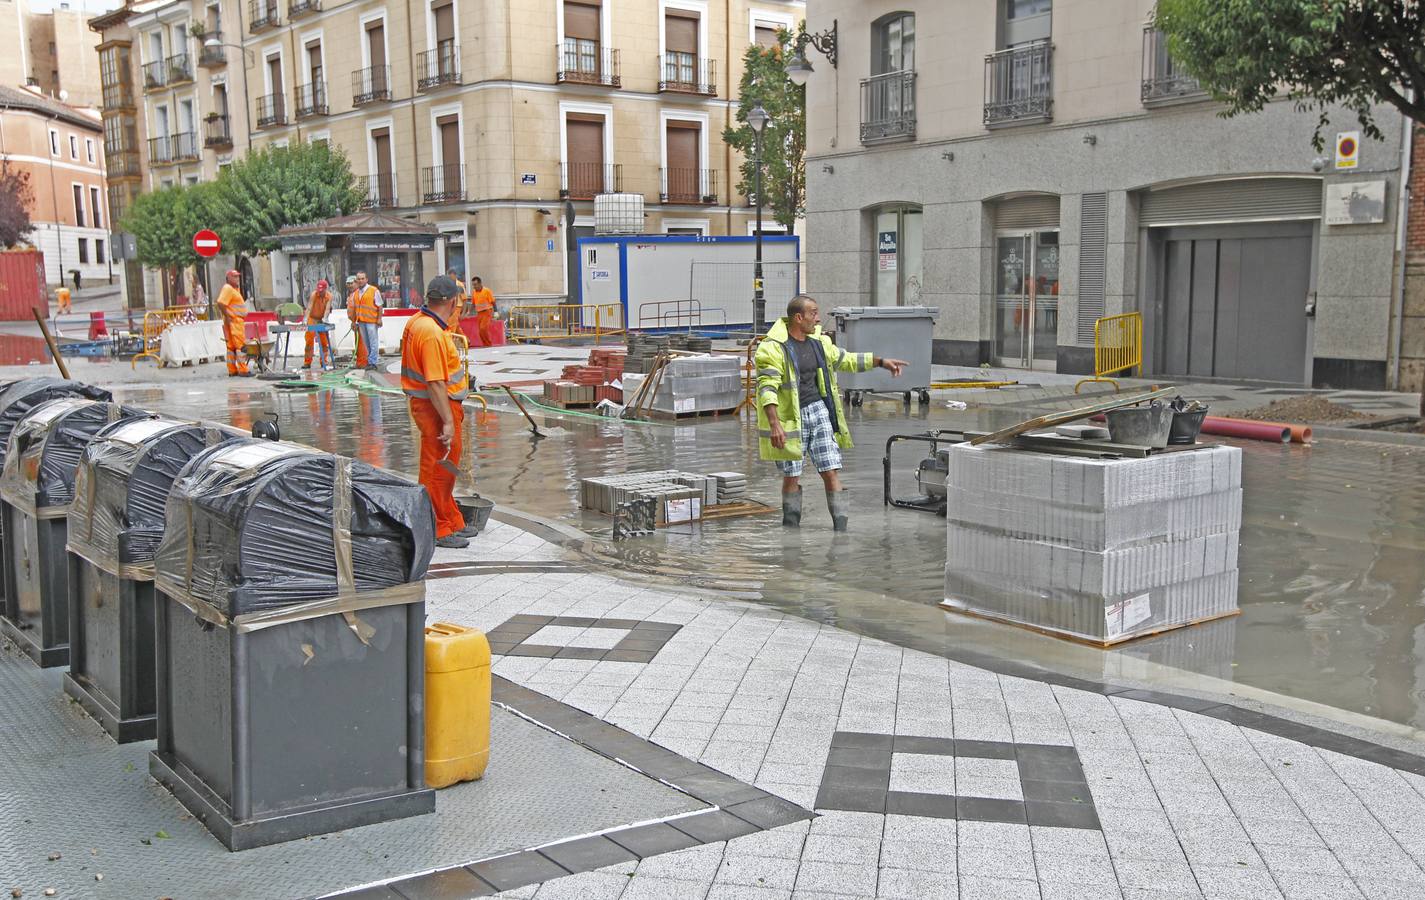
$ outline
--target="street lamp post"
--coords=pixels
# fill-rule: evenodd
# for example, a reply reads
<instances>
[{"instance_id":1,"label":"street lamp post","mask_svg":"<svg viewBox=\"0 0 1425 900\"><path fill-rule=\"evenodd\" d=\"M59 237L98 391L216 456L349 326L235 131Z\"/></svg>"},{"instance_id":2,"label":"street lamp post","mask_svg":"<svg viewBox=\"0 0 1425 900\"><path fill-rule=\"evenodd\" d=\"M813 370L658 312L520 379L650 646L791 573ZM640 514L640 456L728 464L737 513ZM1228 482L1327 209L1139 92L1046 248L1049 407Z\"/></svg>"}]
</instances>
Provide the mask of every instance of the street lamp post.
<instances>
[{"instance_id":1,"label":"street lamp post","mask_svg":"<svg viewBox=\"0 0 1425 900\"><path fill-rule=\"evenodd\" d=\"M747 112L747 120L754 133L754 194L756 207L753 316L756 332L761 333L766 328L766 316L763 271L762 244L762 136L770 116L760 104Z\"/></svg>"}]
</instances>

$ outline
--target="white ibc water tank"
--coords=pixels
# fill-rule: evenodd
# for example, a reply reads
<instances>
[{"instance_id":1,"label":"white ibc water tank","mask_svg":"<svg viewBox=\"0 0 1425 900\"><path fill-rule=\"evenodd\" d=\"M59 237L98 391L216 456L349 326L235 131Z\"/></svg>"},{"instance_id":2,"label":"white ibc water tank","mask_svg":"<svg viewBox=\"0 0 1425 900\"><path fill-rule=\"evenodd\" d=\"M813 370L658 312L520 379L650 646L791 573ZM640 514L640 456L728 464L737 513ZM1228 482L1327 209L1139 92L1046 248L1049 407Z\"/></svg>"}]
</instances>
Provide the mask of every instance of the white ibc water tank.
<instances>
[{"instance_id":1,"label":"white ibc water tank","mask_svg":"<svg viewBox=\"0 0 1425 900\"><path fill-rule=\"evenodd\" d=\"M642 194L630 193L598 194L594 199L595 221L595 233L600 234L638 234L644 232L644 198Z\"/></svg>"}]
</instances>

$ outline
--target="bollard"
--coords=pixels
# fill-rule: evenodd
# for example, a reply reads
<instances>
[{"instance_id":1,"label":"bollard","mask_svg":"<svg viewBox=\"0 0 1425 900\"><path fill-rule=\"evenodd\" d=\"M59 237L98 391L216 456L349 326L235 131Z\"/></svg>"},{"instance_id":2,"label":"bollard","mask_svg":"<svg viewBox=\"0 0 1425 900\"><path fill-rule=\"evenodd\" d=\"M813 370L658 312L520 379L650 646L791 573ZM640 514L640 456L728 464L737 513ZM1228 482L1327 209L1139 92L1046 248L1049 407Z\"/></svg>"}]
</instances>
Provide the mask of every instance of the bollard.
<instances>
[{"instance_id":1,"label":"bollard","mask_svg":"<svg viewBox=\"0 0 1425 900\"><path fill-rule=\"evenodd\" d=\"M431 788L442 788L459 782L481 779L487 766L490 749L491 659L489 644L484 634L478 630L447 623L437 623L425 628L426 656L426 750L425 781Z\"/></svg>"}]
</instances>

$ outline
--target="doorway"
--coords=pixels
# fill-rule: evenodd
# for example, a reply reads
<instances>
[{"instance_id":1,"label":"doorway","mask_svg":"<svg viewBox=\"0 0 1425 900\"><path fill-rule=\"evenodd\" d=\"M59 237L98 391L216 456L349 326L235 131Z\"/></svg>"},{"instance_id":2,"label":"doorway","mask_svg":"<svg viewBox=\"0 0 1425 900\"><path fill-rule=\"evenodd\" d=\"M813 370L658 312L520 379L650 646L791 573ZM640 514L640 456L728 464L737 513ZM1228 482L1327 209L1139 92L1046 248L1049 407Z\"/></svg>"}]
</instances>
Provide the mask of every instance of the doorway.
<instances>
[{"instance_id":1,"label":"doorway","mask_svg":"<svg viewBox=\"0 0 1425 900\"><path fill-rule=\"evenodd\" d=\"M1054 230L997 233L995 247L995 331L994 352L996 365L1017 368L1055 370L1057 362L1057 340L1060 286L1059 267L1059 232Z\"/></svg>"}]
</instances>

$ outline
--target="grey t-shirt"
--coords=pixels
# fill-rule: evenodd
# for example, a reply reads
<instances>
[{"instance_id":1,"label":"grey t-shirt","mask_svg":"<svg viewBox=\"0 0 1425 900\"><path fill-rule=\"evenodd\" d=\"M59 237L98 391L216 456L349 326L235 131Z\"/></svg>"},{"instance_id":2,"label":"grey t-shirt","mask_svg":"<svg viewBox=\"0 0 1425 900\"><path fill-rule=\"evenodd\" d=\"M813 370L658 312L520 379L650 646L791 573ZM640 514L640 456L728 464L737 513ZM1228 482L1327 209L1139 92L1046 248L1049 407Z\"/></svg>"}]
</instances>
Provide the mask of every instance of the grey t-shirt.
<instances>
[{"instance_id":1,"label":"grey t-shirt","mask_svg":"<svg viewBox=\"0 0 1425 900\"><path fill-rule=\"evenodd\" d=\"M798 340L789 338L787 344L793 357L793 361L798 375L799 406L805 407L822 399L817 383L817 373L819 366L819 358L811 339Z\"/></svg>"}]
</instances>

